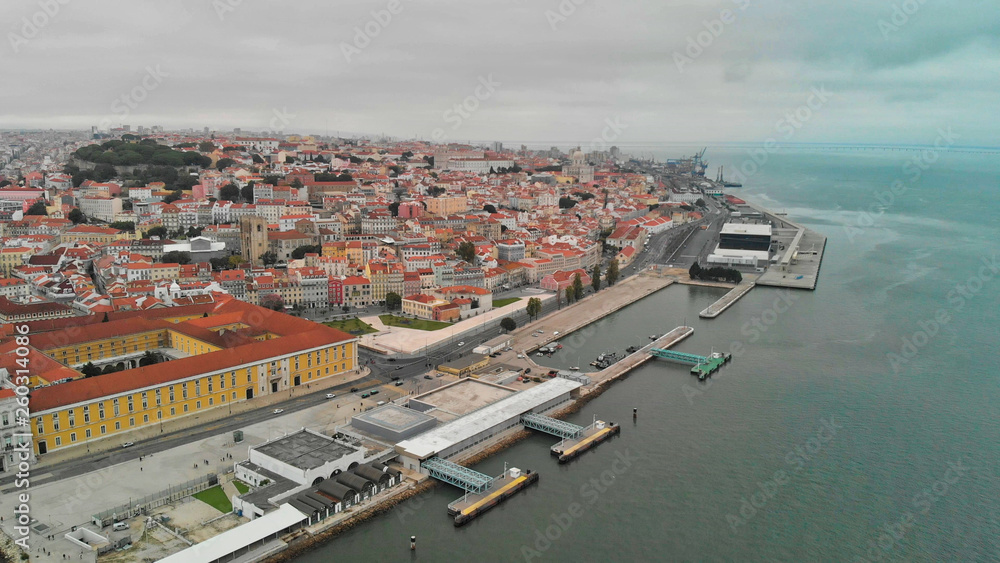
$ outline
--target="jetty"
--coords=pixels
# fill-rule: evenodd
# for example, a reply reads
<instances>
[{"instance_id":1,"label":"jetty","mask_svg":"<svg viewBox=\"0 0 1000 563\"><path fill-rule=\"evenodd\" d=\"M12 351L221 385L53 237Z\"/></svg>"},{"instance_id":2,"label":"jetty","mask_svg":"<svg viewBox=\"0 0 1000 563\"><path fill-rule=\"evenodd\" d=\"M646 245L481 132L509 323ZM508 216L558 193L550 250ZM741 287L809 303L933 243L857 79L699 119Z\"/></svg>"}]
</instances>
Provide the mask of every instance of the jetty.
<instances>
[{"instance_id":1,"label":"jetty","mask_svg":"<svg viewBox=\"0 0 1000 563\"><path fill-rule=\"evenodd\" d=\"M738 300L745 295L756 285L754 281L744 280L711 305L699 313L700 318L716 318Z\"/></svg>"}]
</instances>

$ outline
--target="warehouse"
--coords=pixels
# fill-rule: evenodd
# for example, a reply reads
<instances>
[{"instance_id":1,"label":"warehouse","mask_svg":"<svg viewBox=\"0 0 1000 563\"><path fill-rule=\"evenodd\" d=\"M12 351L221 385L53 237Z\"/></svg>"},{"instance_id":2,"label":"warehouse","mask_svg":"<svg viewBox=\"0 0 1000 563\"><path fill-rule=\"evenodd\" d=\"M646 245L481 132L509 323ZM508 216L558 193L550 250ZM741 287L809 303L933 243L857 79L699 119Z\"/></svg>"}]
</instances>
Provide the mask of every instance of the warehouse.
<instances>
[{"instance_id":1,"label":"warehouse","mask_svg":"<svg viewBox=\"0 0 1000 563\"><path fill-rule=\"evenodd\" d=\"M528 412L543 413L573 399L582 383L560 378L555 378L495 402L414 438L395 444L400 463L408 469L419 470L421 462L433 457L448 458L468 449L503 432L520 425L520 417Z\"/></svg>"}]
</instances>

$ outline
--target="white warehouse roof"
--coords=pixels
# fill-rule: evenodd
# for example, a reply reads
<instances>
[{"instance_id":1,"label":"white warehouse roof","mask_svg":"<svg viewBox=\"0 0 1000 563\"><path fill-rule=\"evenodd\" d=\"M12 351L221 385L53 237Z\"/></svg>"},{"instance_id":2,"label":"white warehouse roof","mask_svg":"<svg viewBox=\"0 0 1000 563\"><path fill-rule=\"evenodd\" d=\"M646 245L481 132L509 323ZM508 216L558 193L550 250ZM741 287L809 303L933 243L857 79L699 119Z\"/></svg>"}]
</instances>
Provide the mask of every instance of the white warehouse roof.
<instances>
[{"instance_id":1,"label":"white warehouse roof","mask_svg":"<svg viewBox=\"0 0 1000 563\"><path fill-rule=\"evenodd\" d=\"M725 223L722 228L721 234L733 234L762 235L771 236L772 232L772 227L768 224L755 224L733 223Z\"/></svg>"},{"instance_id":2,"label":"white warehouse roof","mask_svg":"<svg viewBox=\"0 0 1000 563\"><path fill-rule=\"evenodd\" d=\"M304 514L289 504L283 504L278 509L263 516L257 518L160 560L160 563L208 563L225 557L235 552L309 518Z\"/></svg>"},{"instance_id":3,"label":"white warehouse roof","mask_svg":"<svg viewBox=\"0 0 1000 563\"><path fill-rule=\"evenodd\" d=\"M581 387L583 383L561 378L554 378L533 387L517 393L415 437L396 444L396 450L417 459L424 460L450 447L487 430L511 418L530 411L538 406Z\"/></svg>"}]
</instances>

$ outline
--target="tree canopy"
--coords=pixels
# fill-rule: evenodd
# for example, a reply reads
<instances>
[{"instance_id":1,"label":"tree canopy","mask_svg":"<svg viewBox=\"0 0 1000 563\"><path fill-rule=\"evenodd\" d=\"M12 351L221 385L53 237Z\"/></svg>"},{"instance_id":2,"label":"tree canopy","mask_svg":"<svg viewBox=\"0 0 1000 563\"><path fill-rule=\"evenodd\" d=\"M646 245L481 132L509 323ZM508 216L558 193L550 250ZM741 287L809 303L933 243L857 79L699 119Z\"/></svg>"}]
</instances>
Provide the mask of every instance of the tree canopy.
<instances>
[{"instance_id":1,"label":"tree canopy","mask_svg":"<svg viewBox=\"0 0 1000 563\"><path fill-rule=\"evenodd\" d=\"M25 215L32 215L47 216L47 210L45 202L42 200L38 200L34 203L33 203L25 213Z\"/></svg>"},{"instance_id":2,"label":"tree canopy","mask_svg":"<svg viewBox=\"0 0 1000 563\"><path fill-rule=\"evenodd\" d=\"M232 183L228 183L220 188L219 195L219 199L232 202L239 200L241 192L239 187Z\"/></svg>"},{"instance_id":3,"label":"tree canopy","mask_svg":"<svg viewBox=\"0 0 1000 563\"><path fill-rule=\"evenodd\" d=\"M475 260L475 246L472 242L464 241L459 246L456 252L459 257L460 258L465 261L471 263Z\"/></svg>"},{"instance_id":4,"label":"tree canopy","mask_svg":"<svg viewBox=\"0 0 1000 563\"><path fill-rule=\"evenodd\" d=\"M101 144L93 144L82 147L74 153L75 157L85 161L116 166L143 165L164 165L176 167L187 166L197 166L203 168L210 165L212 159L193 151L179 151L167 146L145 141L137 143L120 140L112 140Z\"/></svg>"},{"instance_id":5,"label":"tree canopy","mask_svg":"<svg viewBox=\"0 0 1000 563\"><path fill-rule=\"evenodd\" d=\"M504 317L500 322L500 327L507 332L511 332L517 328L517 323L513 318L509 317Z\"/></svg>"},{"instance_id":6,"label":"tree canopy","mask_svg":"<svg viewBox=\"0 0 1000 563\"><path fill-rule=\"evenodd\" d=\"M387 309L391 310L395 310L400 308L402 304L402 297L398 293L392 292L388 292L385 297L385 302Z\"/></svg>"},{"instance_id":7,"label":"tree canopy","mask_svg":"<svg viewBox=\"0 0 1000 563\"><path fill-rule=\"evenodd\" d=\"M613 259L609 265L605 276L608 284L610 286L614 285L618 279L620 274L619 269L619 264L617 259Z\"/></svg>"}]
</instances>

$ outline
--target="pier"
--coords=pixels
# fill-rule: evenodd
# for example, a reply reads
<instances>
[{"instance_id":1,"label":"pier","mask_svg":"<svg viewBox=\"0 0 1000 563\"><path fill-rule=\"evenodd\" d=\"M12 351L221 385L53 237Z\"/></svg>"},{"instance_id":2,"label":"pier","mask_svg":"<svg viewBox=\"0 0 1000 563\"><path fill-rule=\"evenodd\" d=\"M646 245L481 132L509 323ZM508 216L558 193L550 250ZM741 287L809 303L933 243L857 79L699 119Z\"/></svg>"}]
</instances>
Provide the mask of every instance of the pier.
<instances>
[{"instance_id":1,"label":"pier","mask_svg":"<svg viewBox=\"0 0 1000 563\"><path fill-rule=\"evenodd\" d=\"M699 313L700 318L716 318L738 300L745 295L756 285L754 281L745 280L737 285L718 300Z\"/></svg>"},{"instance_id":2,"label":"pier","mask_svg":"<svg viewBox=\"0 0 1000 563\"><path fill-rule=\"evenodd\" d=\"M595 420L594 424L585 429L581 436L575 439L565 439L550 449L552 455L557 456L559 463L566 463L603 442L619 434L621 429L617 423L607 423Z\"/></svg>"},{"instance_id":3,"label":"pier","mask_svg":"<svg viewBox=\"0 0 1000 563\"><path fill-rule=\"evenodd\" d=\"M763 215L774 225L774 238L785 247L778 262L767 269L755 282L759 285L814 290L818 281L818 276L827 240L825 236L808 229L790 220L785 216L776 214L771 211L753 204L745 204Z\"/></svg>"},{"instance_id":4,"label":"pier","mask_svg":"<svg viewBox=\"0 0 1000 563\"><path fill-rule=\"evenodd\" d=\"M715 352L706 357L687 353L657 348L652 350L651 353L655 357L692 365L691 372L693 374L698 375L699 379L704 379L716 371L731 359L731 355Z\"/></svg>"},{"instance_id":5,"label":"pier","mask_svg":"<svg viewBox=\"0 0 1000 563\"><path fill-rule=\"evenodd\" d=\"M511 468L491 481L491 487L481 493L470 493L448 505L448 514L454 517L454 526L459 527L491 509L532 484L537 483L540 475L529 470L522 474L518 468Z\"/></svg>"}]
</instances>

